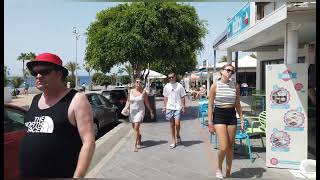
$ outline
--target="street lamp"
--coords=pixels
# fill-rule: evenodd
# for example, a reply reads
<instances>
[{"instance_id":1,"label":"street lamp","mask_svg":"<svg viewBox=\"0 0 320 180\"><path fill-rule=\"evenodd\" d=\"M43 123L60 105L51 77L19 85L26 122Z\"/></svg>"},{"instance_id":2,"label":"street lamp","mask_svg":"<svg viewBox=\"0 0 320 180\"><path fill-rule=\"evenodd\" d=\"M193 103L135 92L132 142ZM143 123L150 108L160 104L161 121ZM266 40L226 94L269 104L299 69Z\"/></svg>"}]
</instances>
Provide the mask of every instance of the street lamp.
<instances>
[{"instance_id":1,"label":"street lamp","mask_svg":"<svg viewBox=\"0 0 320 180\"><path fill-rule=\"evenodd\" d=\"M77 27L73 27L73 34L75 35L76 43L76 67L75 72L76 70L75 86L77 89L78 85L78 81L77 68L77 40L78 40L80 35L76 28Z\"/></svg>"}]
</instances>

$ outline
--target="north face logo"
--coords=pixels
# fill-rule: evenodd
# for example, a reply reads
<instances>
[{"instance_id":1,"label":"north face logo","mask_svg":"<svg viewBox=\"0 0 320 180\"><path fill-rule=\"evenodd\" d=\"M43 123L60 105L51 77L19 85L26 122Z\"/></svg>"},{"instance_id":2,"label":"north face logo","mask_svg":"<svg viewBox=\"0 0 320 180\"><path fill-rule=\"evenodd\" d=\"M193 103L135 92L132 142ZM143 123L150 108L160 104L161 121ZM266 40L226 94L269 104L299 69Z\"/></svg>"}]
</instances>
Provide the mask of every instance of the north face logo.
<instances>
[{"instance_id":1,"label":"north face logo","mask_svg":"<svg viewBox=\"0 0 320 180\"><path fill-rule=\"evenodd\" d=\"M25 123L26 127L28 128L27 132L42 133L52 133L54 129L54 124L52 118L48 116L42 116L40 117L35 117L34 121L33 122L29 122Z\"/></svg>"}]
</instances>

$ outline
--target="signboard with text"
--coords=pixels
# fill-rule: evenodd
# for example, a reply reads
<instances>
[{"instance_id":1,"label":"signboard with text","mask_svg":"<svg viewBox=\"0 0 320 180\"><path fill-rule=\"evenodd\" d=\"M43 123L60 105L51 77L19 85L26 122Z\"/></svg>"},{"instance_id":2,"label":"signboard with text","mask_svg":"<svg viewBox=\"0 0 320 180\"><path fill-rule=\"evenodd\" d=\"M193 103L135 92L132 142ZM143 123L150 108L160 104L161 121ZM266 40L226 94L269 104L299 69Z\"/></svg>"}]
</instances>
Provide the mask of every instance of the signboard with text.
<instances>
[{"instance_id":1,"label":"signboard with text","mask_svg":"<svg viewBox=\"0 0 320 180\"><path fill-rule=\"evenodd\" d=\"M248 3L228 22L227 37L228 39L232 37L234 37L248 28L250 24L250 3Z\"/></svg>"},{"instance_id":2,"label":"signboard with text","mask_svg":"<svg viewBox=\"0 0 320 180\"><path fill-rule=\"evenodd\" d=\"M288 65L284 64L270 65L266 65L266 109L267 113L266 130L266 163L267 167L271 167L295 169L299 169L301 161L307 159L308 145L308 116L307 112L308 108L308 70L309 64L304 64L300 63L298 64L292 64Z\"/></svg>"}]
</instances>

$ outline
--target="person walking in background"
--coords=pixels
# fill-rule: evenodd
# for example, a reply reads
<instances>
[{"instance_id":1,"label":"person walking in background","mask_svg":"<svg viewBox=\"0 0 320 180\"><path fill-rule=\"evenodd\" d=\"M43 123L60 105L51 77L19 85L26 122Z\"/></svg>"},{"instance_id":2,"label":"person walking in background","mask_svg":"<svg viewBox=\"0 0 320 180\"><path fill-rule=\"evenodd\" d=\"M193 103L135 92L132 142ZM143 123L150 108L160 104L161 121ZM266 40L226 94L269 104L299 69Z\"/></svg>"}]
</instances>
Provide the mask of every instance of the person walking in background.
<instances>
[{"instance_id":1,"label":"person walking in background","mask_svg":"<svg viewBox=\"0 0 320 180\"><path fill-rule=\"evenodd\" d=\"M89 166L95 149L95 138L93 124L93 117L91 107L85 94L79 93L73 89L68 89L65 85L65 80L68 74L68 70L62 65L62 61L57 55L49 53L42 53L33 60L28 62L27 66L31 73L36 79L36 88L44 92L35 96L25 117L24 121L27 131L21 142L19 159L21 178L80 178L84 177Z\"/></svg>"},{"instance_id":2,"label":"person walking in background","mask_svg":"<svg viewBox=\"0 0 320 180\"><path fill-rule=\"evenodd\" d=\"M201 89L197 92L196 97L196 98L207 97L207 94L206 85L203 85L199 88Z\"/></svg>"},{"instance_id":3,"label":"person walking in background","mask_svg":"<svg viewBox=\"0 0 320 180\"><path fill-rule=\"evenodd\" d=\"M209 131L213 133L215 131L217 134L219 145L220 145L218 153L218 163L216 173L216 178L223 178L222 171L222 163L226 155L226 177L230 177L231 168L233 157L233 147L236 131L237 125L236 110L240 117L242 131L244 128L244 121L241 107L240 102L240 90L239 85L234 82L230 80L231 76L235 73L234 68L231 64L225 64L220 71L221 77L217 83L213 83L210 89L209 95L208 114L208 123ZM214 112L212 108L214 104L215 105Z\"/></svg>"},{"instance_id":4,"label":"person walking in background","mask_svg":"<svg viewBox=\"0 0 320 180\"><path fill-rule=\"evenodd\" d=\"M82 83L82 91L85 92L86 87L85 83Z\"/></svg>"},{"instance_id":5,"label":"person walking in background","mask_svg":"<svg viewBox=\"0 0 320 180\"><path fill-rule=\"evenodd\" d=\"M248 84L245 82L244 81L241 85L240 89L242 97L243 96L248 96Z\"/></svg>"},{"instance_id":6,"label":"person walking in background","mask_svg":"<svg viewBox=\"0 0 320 180\"><path fill-rule=\"evenodd\" d=\"M24 94L27 95L28 95L29 84L26 82L24 82Z\"/></svg>"},{"instance_id":7,"label":"person walking in background","mask_svg":"<svg viewBox=\"0 0 320 180\"><path fill-rule=\"evenodd\" d=\"M150 116L152 120L154 118L154 114L151 108L146 91L144 91L142 86L142 82L140 78L136 78L135 83L134 89L131 89L127 99L126 105L124 109L124 113L125 112L129 111L129 122L133 123L132 124L132 127L134 131L134 152L137 152L140 147L141 143L141 139L142 137L140 131L140 125L144 118L145 112L145 106L147 107L150 113Z\"/></svg>"},{"instance_id":8,"label":"person walking in background","mask_svg":"<svg viewBox=\"0 0 320 180\"><path fill-rule=\"evenodd\" d=\"M170 83L167 83L164 88L163 92L164 100L164 106L162 112L166 114L165 115L166 120L170 121L171 133L172 139L172 143L169 148L175 148L177 144L181 144L180 130L180 126L181 112L185 114L185 98L186 94L185 90L181 84L177 82L176 81L176 77L175 73L170 73L168 76Z\"/></svg>"}]
</instances>

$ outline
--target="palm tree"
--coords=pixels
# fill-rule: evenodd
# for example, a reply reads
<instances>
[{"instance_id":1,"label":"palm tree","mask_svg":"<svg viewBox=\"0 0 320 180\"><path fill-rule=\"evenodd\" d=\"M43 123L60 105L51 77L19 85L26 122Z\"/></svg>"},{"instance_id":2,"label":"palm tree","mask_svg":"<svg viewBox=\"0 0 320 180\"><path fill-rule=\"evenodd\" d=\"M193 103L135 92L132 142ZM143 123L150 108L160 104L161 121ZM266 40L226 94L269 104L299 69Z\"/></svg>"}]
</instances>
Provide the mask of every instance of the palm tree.
<instances>
[{"instance_id":1,"label":"palm tree","mask_svg":"<svg viewBox=\"0 0 320 180\"><path fill-rule=\"evenodd\" d=\"M119 69L125 72L130 76L131 82L135 81L134 80L134 78L133 69L130 63L126 64L125 63L124 67L123 67Z\"/></svg>"},{"instance_id":2,"label":"palm tree","mask_svg":"<svg viewBox=\"0 0 320 180\"><path fill-rule=\"evenodd\" d=\"M80 69L79 65L74 62L68 62L65 66L66 69L71 72L71 75L73 79L75 78L75 74L74 74L77 68L79 70Z\"/></svg>"},{"instance_id":3,"label":"palm tree","mask_svg":"<svg viewBox=\"0 0 320 180\"><path fill-rule=\"evenodd\" d=\"M227 56L223 55L225 56L222 56L220 62L227 62L228 60Z\"/></svg>"},{"instance_id":4,"label":"palm tree","mask_svg":"<svg viewBox=\"0 0 320 180\"><path fill-rule=\"evenodd\" d=\"M24 82L23 78L15 76L11 79L11 82L14 88L19 88L22 84Z\"/></svg>"},{"instance_id":5,"label":"palm tree","mask_svg":"<svg viewBox=\"0 0 320 180\"><path fill-rule=\"evenodd\" d=\"M16 77L13 77L11 81L10 81L14 88L14 90L13 95L17 97L18 93L17 94L17 89L21 86L24 81L23 78L15 76Z\"/></svg>"},{"instance_id":6,"label":"palm tree","mask_svg":"<svg viewBox=\"0 0 320 180\"><path fill-rule=\"evenodd\" d=\"M90 74L92 70L90 66L87 64L83 64L84 69L88 72L90 81L92 84L91 75Z\"/></svg>"},{"instance_id":7,"label":"palm tree","mask_svg":"<svg viewBox=\"0 0 320 180\"><path fill-rule=\"evenodd\" d=\"M36 56L36 54L32 52L28 52L30 53L22 53L18 56L17 60L21 61L22 59L23 63L23 70L22 68L23 74L23 79L25 79L25 61L27 61L34 60Z\"/></svg>"}]
</instances>

